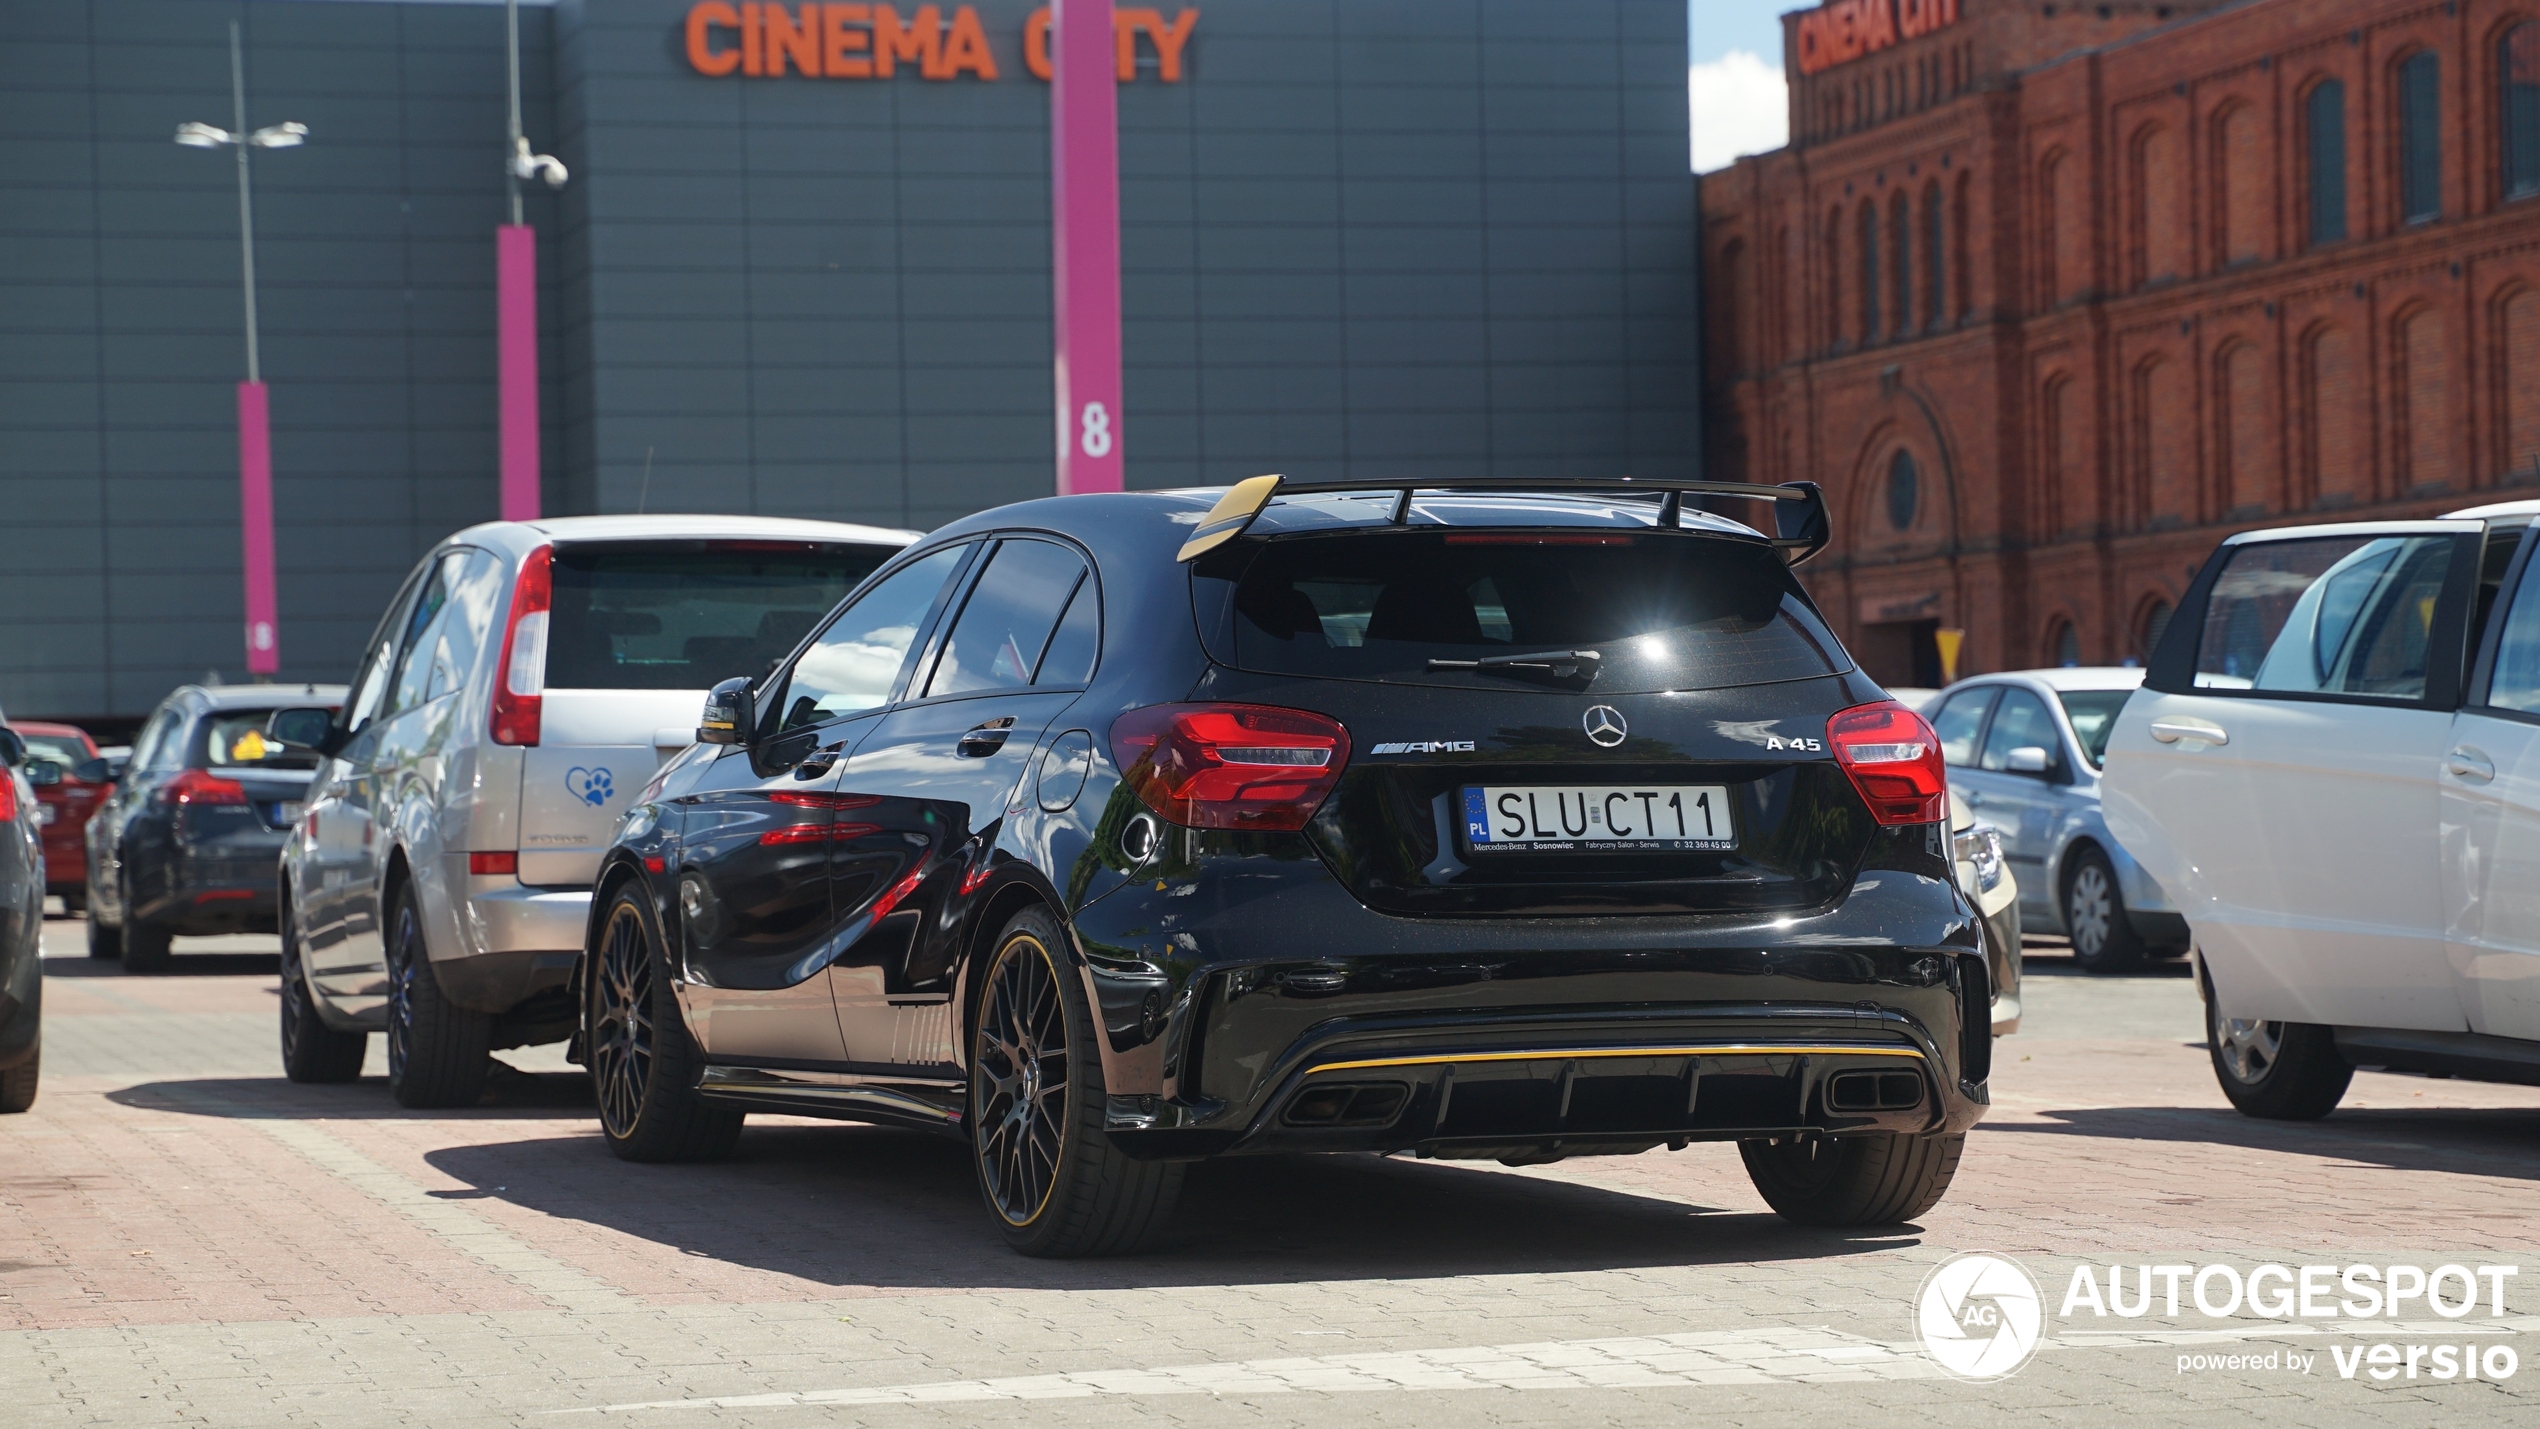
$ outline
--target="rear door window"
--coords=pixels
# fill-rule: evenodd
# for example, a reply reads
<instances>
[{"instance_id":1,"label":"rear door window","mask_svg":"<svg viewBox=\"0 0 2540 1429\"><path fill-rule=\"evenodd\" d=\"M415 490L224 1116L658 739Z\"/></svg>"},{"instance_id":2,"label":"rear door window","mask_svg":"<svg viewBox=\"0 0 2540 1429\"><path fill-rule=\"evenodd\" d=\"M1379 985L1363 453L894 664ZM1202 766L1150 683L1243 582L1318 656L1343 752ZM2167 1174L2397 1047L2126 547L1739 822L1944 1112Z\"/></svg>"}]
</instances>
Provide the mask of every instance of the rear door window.
<instances>
[{"instance_id":1,"label":"rear door window","mask_svg":"<svg viewBox=\"0 0 2540 1429\"><path fill-rule=\"evenodd\" d=\"M2425 699L2435 642L2435 619L2458 538L2449 534L2359 535L2248 543L2234 549L2211 592L2198 647L2194 683L2200 690L2317 694L2404 701Z\"/></svg>"},{"instance_id":2,"label":"rear door window","mask_svg":"<svg viewBox=\"0 0 2540 1429\"><path fill-rule=\"evenodd\" d=\"M1462 686L1503 683L1486 673L1430 664L1555 651L1595 650L1593 690L1616 693L1729 687L1824 676L1852 667L1775 552L1758 544L1695 533L1466 531L1428 529L1290 537L1261 543L1240 576L1234 595L1234 664L1269 673Z\"/></svg>"},{"instance_id":3,"label":"rear door window","mask_svg":"<svg viewBox=\"0 0 2540 1429\"><path fill-rule=\"evenodd\" d=\"M1043 540L1006 540L997 547L954 622L925 692L930 697L1028 686L1073 591L1087 573L1083 560L1068 548Z\"/></svg>"},{"instance_id":4,"label":"rear door window","mask_svg":"<svg viewBox=\"0 0 2540 1429\"><path fill-rule=\"evenodd\" d=\"M744 541L561 544L554 549L546 686L550 689L704 689L735 676L763 677L862 580L896 552L891 546Z\"/></svg>"}]
</instances>

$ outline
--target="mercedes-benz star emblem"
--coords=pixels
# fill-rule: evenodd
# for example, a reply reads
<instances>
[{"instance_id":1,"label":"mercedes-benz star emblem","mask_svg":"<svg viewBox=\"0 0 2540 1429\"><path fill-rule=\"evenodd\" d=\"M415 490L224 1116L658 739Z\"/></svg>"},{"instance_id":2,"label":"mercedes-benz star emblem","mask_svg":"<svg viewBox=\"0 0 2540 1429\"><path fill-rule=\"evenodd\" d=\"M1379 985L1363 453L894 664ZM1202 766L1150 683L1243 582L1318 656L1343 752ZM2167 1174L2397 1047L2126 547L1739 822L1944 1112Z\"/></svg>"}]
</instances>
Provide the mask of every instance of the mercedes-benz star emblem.
<instances>
[{"instance_id":1,"label":"mercedes-benz star emblem","mask_svg":"<svg viewBox=\"0 0 2540 1429\"><path fill-rule=\"evenodd\" d=\"M1588 708L1583 717L1583 728L1590 740L1599 747L1610 748L1620 745L1627 737L1628 725L1623 715L1611 706L1601 704Z\"/></svg>"}]
</instances>

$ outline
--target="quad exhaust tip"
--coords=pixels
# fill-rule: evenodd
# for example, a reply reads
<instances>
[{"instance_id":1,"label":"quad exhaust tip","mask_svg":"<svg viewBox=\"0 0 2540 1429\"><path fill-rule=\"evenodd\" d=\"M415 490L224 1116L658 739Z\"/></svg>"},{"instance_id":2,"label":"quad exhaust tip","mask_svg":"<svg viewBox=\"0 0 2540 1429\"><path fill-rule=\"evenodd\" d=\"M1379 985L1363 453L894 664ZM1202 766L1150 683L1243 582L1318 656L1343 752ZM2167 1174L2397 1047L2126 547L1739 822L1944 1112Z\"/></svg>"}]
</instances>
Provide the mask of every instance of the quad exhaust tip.
<instances>
[{"instance_id":1,"label":"quad exhaust tip","mask_svg":"<svg viewBox=\"0 0 2540 1429\"><path fill-rule=\"evenodd\" d=\"M1835 1074L1828 1082L1825 1101L1830 1111L1847 1113L1910 1110L1922 1104L1924 1090L1923 1079L1914 1073L1857 1071Z\"/></svg>"}]
</instances>

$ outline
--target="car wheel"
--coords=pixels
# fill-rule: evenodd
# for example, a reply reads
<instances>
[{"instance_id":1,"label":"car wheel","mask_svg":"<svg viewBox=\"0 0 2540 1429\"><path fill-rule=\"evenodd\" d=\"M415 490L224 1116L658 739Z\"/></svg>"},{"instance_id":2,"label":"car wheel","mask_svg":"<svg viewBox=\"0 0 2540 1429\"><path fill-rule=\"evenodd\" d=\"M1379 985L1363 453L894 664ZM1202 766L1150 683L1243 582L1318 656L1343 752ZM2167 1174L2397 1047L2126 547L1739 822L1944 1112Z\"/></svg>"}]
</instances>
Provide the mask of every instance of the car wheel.
<instances>
[{"instance_id":1,"label":"car wheel","mask_svg":"<svg viewBox=\"0 0 2540 1429\"><path fill-rule=\"evenodd\" d=\"M1105 1092L1094 1024L1080 981L1067 972L1064 935L1048 912L1035 907L1018 914L1001 932L983 980L971 1061L969 1101L973 1158L983 1198L1012 1248L1026 1255L1055 1258L1131 1254L1153 1242L1169 1219L1183 1182L1184 1165L1135 1160L1114 1147L1104 1130Z\"/></svg>"},{"instance_id":2,"label":"car wheel","mask_svg":"<svg viewBox=\"0 0 2540 1429\"><path fill-rule=\"evenodd\" d=\"M288 1080L301 1083L341 1083L359 1079L367 1050L367 1034L331 1029L321 1018L308 985L296 933L296 918L285 908L280 921L281 938L279 1016L282 1063Z\"/></svg>"},{"instance_id":3,"label":"car wheel","mask_svg":"<svg viewBox=\"0 0 2540 1429\"><path fill-rule=\"evenodd\" d=\"M609 906L596 957L586 970L587 1059L605 1139L618 1156L637 1163L718 1160L731 1152L745 1120L742 1110L711 1104L697 1089L703 1058L688 1033L666 974L666 958L640 887L622 886Z\"/></svg>"},{"instance_id":4,"label":"car wheel","mask_svg":"<svg viewBox=\"0 0 2540 1429\"><path fill-rule=\"evenodd\" d=\"M2086 971L2103 974L2134 972L2143 967L2147 951L2129 923L2113 866L2100 850L2085 847L2075 855L2065 881L2063 915L2076 963Z\"/></svg>"},{"instance_id":5,"label":"car wheel","mask_svg":"<svg viewBox=\"0 0 2540 1429\"><path fill-rule=\"evenodd\" d=\"M449 1003L439 986L425 947L414 890L410 882L400 888L390 914L385 958L389 984L387 1026L390 1091L399 1105L417 1109L473 1106L483 1095L489 1057L491 1018Z\"/></svg>"},{"instance_id":6,"label":"car wheel","mask_svg":"<svg viewBox=\"0 0 2540 1429\"><path fill-rule=\"evenodd\" d=\"M0 1074L0 1115L27 1112L36 1101L40 1076L40 1059L41 1045L39 1032L37 1041L24 1062Z\"/></svg>"},{"instance_id":7,"label":"car wheel","mask_svg":"<svg viewBox=\"0 0 2540 1429\"><path fill-rule=\"evenodd\" d=\"M123 936L121 927L107 925L92 914L86 922L87 956L98 959L115 959L123 956Z\"/></svg>"},{"instance_id":8,"label":"car wheel","mask_svg":"<svg viewBox=\"0 0 2540 1429\"><path fill-rule=\"evenodd\" d=\"M1963 1134L1876 1133L1856 1136L1740 1141L1739 1148L1753 1185L1775 1212L1796 1224L1825 1227L1851 1227L1896 1224L1917 1218L1940 1200L1954 1177L1966 1142Z\"/></svg>"},{"instance_id":9,"label":"car wheel","mask_svg":"<svg viewBox=\"0 0 2540 1429\"><path fill-rule=\"evenodd\" d=\"M120 932L123 960L128 971L144 975L164 973L169 970L172 957L172 933L165 927L128 918Z\"/></svg>"},{"instance_id":10,"label":"car wheel","mask_svg":"<svg viewBox=\"0 0 2540 1429\"><path fill-rule=\"evenodd\" d=\"M2349 1086L2354 1069L2336 1049L2331 1029L2324 1026L2229 1017L2208 988L2205 1004L2211 1059L2219 1082L2228 1099L2244 1114L2267 1119L2308 1120L2321 1118L2334 1109Z\"/></svg>"}]
</instances>

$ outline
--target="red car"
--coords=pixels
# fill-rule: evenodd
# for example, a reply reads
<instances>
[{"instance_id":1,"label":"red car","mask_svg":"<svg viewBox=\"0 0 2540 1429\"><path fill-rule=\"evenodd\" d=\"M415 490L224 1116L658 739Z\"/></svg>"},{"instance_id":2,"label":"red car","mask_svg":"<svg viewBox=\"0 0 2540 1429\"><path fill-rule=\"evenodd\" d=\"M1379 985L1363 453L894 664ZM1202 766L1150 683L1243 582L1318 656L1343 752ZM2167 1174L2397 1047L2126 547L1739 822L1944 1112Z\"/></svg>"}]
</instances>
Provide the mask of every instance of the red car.
<instances>
[{"instance_id":1,"label":"red car","mask_svg":"<svg viewBox=\"0 0 2540 1429\"><path fill-rule=\"evenodd\" d=\"M72 725L27 721L9 725L27 742L28 755L25 767L36 793L47 893L62 896L69 910L80 911L86 902L86 860L84 830L90 818L112 788L112 782L92 783L77 778L71 771L97 757L97 746L86 732Z\"/></svg>"}]
</instances>

